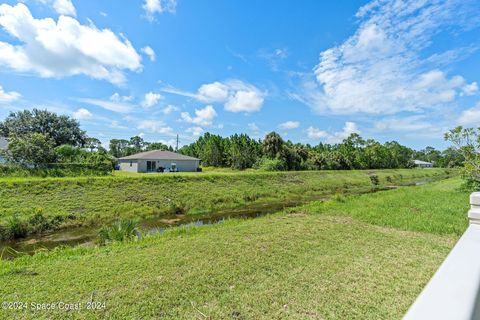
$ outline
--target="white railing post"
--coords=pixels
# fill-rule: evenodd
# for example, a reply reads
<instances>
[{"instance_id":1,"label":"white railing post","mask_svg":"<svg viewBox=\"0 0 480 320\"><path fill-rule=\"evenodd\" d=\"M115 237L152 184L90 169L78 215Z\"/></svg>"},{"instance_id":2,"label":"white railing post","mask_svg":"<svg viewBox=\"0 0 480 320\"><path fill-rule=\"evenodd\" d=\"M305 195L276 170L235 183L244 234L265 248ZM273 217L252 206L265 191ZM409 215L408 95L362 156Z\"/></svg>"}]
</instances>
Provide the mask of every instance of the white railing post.
<instances>
[{"instance_id":1,"label":"white railing post","mask_svg":"<svg viewBox=\"0 0 480 320\"><path fill-rule=\"evenodd\" d=\"M470 225L429 282L405 315L404 320L422 320L426 319L445 320L455 319L462 320L480 319L479 315L480 269L480 192L471 193L470 200L471 207L468 214Z\"/></svg>"},{"instance_id":2,"label":"white railing post","mask_svg":"<svg viewBox=\"0 0 480 320\"><path fill-rule=\"evenodd\" d=\"M475 192L470 195L470 203L471 207L469 211L468 212L468 217L471 225L472 224L480 225L480 192Z\"/></svg>"}]
</instances>

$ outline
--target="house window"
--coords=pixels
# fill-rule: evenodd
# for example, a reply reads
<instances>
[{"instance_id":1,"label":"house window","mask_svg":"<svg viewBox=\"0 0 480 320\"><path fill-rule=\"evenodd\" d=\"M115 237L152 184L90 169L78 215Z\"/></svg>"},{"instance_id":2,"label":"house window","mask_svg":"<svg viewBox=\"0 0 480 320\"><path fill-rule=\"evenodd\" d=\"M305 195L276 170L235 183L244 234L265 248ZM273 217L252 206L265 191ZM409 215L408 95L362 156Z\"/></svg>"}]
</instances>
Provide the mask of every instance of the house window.
<instances>
[{"instance_id":1,"label":"house window","mask_svg":"<svg viewBox=\"0 0 480 320\"><path fill-rule=\"evenodd\" d=\"M133 163L133 161L130 161L130 167L132 167Z\"/></svg>"}]
</instances>

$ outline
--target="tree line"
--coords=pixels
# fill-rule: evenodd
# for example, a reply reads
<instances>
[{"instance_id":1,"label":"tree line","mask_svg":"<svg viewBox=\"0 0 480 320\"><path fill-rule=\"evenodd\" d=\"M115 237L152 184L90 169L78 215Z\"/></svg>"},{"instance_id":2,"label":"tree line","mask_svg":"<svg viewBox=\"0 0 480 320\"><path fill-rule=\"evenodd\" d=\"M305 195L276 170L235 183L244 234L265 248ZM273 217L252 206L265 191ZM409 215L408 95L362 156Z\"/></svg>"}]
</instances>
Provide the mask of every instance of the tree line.
<instances>
[{"instance_id":1,"label":"tree line","mask_svg":"<svg viewBox=\"0 0 480 320\"><path fill-rule=\"evenodd\" d=\"M465 154L452 147L441 152L430 146L418 152L395 141L381 143L372 139L365 139L354 133L339 143L335 144L320 143L316 145L297 143L283 139L277 132L271 132L262 139L254 139L245 134L235 134L228 137L207 133L201 136L193 143L182 147L178 152L202 159L203 166L226 167L241 170L252 168L271 171L290 170L338 170L359 169L412 168L414 159L431 162L440 167L454 167L463 165ZM34 109L10 113L4 121L0 122L0 136L6 136L9 142L8 149L1 155L11 163L27 167L43 168L58 164L70 164L109 167L113 167L116 159L136 153L153 150L166 150L173 151L172 147L160 142L147 142L142 137L136 136L129 139L111 139L109 145L109 149L104 148L99 139L87 136L86 132L82 130L77 120L45 110Z\"/></svg>"},{"instance_id":2,"label":"tree line","mask_svg":"<svg viewBox=\"0 0 480 320\"><path fill-rule=\"evenodd\" d=\"M274 171L275 170L338 170L359 169L410 168L414 166L413 160L420 160L432 162L439 167L454 167L463 165L463 156L456 149L451 147L443 151L430 147L417 151L402 145L395 141L381 143L372 139L364 139L355 132L338 144L332 144L320 143L314 146L309 144L295 143L289 140L285 141L277 132L271 132L262 140L255 140L244 134L236 134L225 138L218 135L207 133L200 137L193 143L183 147L178 151L183 154L200 158L204 166L227 167L241 170L251 168Z\"/></svg>"}]
</instances>

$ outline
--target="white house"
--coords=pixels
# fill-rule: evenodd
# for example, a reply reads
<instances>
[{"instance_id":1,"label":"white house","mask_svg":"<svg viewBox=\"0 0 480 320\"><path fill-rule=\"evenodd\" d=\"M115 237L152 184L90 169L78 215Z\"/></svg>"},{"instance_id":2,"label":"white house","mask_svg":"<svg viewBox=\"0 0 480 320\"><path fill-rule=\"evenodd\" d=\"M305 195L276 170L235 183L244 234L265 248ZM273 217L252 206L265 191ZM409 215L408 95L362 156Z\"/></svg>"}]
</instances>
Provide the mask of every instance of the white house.
<instances>
[{"instance_id":1,"label":"white house","mask_svg":"<svg viewBox=\"0 0 480 320\"><path fill-rule=\"evenodd\" d=\"M0 151L6 150L8 146L8 142L6 138L4 137L0 137ZM5 159L2 158L1 153L0 156L0 164L3 163L5 163Z\"/></svg>"},{"instance_id":2,"label":"white house","mask_svg":"<svg viewBox=\"0 0 480 320\"><path fill-rule=\"evenodd\" d=\"M200 164L200 159L168 151L153 150L119 158L119 167L121 171L138 172L160 172L164 171L185 172L196 172Z\"/></svg>"},{"instance_id":3,"label":"white house","mask_svg":"<svg viewBox=\"0 0 480 320\"><path fill-rule=\"evenodd\" d=\"M414 163L416 167L421 168L433 168L433 163L429 162L427 162L419 160L414 160Z\"/></svg>"}]
</instances>

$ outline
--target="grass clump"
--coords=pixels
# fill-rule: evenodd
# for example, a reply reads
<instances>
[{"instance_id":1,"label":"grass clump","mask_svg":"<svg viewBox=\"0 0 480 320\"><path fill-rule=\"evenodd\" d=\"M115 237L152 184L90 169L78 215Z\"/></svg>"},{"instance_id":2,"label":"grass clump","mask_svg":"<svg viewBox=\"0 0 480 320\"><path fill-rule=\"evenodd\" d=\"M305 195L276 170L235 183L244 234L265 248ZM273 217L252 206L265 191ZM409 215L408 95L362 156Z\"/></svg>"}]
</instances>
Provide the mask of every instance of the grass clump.
<instances>
[{"instance_id":1,"label":"grass clump","mask_svg":"<svg viewBox=\"0 0 480 320\"><path fill-rule=\"evenodd\" d=\"M374 190L378 189L378 188L380 184L380 180L378 176L378 175L373 174L369 176L372 186L373 191Z\"/></svg>"},{"instance_id":2,"label":"grass clump","mask_svg":"<svg viewBox=\"0 0 480 320\"><path fill-rule=\"evenodd\" d=\"M110 242L119 242L130 241L140 236L138 229L138 225L135 221L129 220L121 220L114 224L109 226L104 226L99 230L98 235L98 241L100 245L104 245Z\"/></svg>"},{"instance_id":3,"label":"grass clump","mask_svg":"<svg viewBox=\"0 0 480 320\"><path fill-rule=\"evenodd\" d=\"M28 230L27 225L16 213L7 220L4 237L7 239L13 239L22 238L26 236L28 234Z\"/></svg>"}]
</instances>

